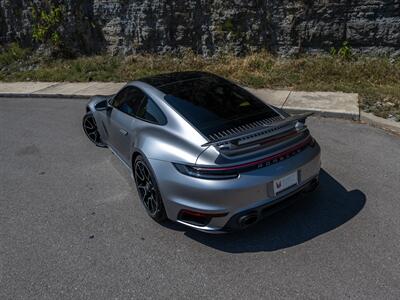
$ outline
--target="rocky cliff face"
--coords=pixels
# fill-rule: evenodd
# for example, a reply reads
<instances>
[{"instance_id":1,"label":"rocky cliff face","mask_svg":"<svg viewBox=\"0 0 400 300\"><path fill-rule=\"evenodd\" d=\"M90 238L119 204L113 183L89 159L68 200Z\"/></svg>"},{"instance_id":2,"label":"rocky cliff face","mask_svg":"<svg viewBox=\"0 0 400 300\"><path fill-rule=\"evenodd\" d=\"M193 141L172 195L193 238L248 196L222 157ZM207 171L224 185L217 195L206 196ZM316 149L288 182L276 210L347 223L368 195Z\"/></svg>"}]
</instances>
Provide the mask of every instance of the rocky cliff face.
<instances>
[{"instance_id":1,"label":"rocky cliff face","mask_svg":"<svg viewBox=\"0 0 400 300\"><path fill-rule=\"evenodd\" d=\"M49 2L64 6L63 37L67 46L79 53L92 53L105 50L111 53L130 54L140 52L153 52L162 53L189 48L198 53L205 55L212 55L221 51L228 51L240 54L255 50L264 49L283 54L328 50L333 46L337 47L344 41L348 41L354 49L366 53L400 55L400 0L316 0L181 0L74 0L54 1L16 0L0 0L0 44L18 41L24 45L32 45L32 27L34 20L31 7L35 5L41 9L45 9Z\"/></svg>"}]
</instances>

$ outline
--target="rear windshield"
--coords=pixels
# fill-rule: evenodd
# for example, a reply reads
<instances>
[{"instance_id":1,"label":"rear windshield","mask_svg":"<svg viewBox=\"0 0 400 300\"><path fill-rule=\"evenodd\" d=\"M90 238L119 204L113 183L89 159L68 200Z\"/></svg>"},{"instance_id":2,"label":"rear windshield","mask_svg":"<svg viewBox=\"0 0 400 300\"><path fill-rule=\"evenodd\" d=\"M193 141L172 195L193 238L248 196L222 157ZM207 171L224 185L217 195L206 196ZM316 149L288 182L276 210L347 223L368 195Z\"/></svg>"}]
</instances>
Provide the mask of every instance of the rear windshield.
<instances>
[{"instance_id":1,"label":"rear windshield","mask_svg":"<svg viewBox=\"0 0 400 300\"><path fill-rule=\"evenodd\" d=\"M244 89L221 78L217 77L204 77L200 78L177 82L159 87L157 88L166 94L165 99L173 108L185 118L202 133L207 136L221 131L268 118L274 117L278 115L277 113Z\"/></svg>"}]
</instances>

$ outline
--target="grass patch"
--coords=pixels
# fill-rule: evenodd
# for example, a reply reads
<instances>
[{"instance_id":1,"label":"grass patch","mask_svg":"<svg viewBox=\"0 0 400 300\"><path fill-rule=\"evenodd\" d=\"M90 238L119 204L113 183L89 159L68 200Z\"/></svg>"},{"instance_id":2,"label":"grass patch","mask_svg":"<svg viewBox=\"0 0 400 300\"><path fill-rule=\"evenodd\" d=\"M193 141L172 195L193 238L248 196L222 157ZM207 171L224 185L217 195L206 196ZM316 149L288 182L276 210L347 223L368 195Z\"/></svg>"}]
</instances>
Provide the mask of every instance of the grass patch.
<instances>
[{"instance_id":1,"label":"grass patch","mask_svg":"<svg viewBox=\"0 0 400 300\"><path fill-rule=\"evenodd\" d=\"M21 48L18 44L14 43L11 44L3 48L0 47L0 67L5 67L13 64L17 62L22 61L30 54L30 50Z\"/></svg>"},{"instance_id":2,"label":"grass patch","mask_svg":"<svg viewBox=\"0 0 400 300\"><path fill-rule=\"evenodd\" d=\"M176 56L168 55L141 55L124 57L112 56L99 56L85 57L69 60L64 59L48 60L37 57L26 50L15 48L3 49L0 55L0 81L9 81L129 81L145 76L167 72L196 70L212 72L231 79L241 84L257 88L282 88L294 90L317 91L338 91L359 93L361 97L361 104L363 109L374 113L380 116L400 120L400 59L392 60L388 58L382 58L359 57L349 60L336 56L307 56L296 58L280 58L264 52L241 57L226 55L210 58L204 58L189 52L183 55Z\"/></svg>"}]
</instances>

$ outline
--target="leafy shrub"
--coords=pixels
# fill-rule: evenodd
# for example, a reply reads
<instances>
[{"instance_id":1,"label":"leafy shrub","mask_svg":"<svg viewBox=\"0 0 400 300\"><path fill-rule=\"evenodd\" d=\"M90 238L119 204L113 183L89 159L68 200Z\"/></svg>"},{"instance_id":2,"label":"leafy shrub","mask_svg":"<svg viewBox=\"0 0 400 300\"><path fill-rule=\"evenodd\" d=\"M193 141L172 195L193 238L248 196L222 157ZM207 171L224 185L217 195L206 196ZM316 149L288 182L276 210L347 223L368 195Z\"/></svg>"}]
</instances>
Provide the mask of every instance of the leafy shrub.
<instances>
[{"instance_id":1,"label":"leafy shrub","mask_svg":"<svg viewBox=\"0 0 400 300\"><path fill-rule=\"evenodd\" d=\"M33 26L32 36L35 41L41 43L50 43L50 45L56 48L60 47L62 43L61 36L61 29L64 19L63 15L64 9L62 6L51 6L48 12L44 10L39 11L33 7L32 11L32 15L36 25Z\"/></svg>"},{"instance_id":2,"label":"leafy shrub","mask_svg":"<svg viewBox=\"0 0 400 300\"><path fill-rule=\"evenodd\" d=\"M344 41L341 47L337 49L333 47L330 49L330 53L332 56L336 56L342 58L340 59L349 60L354 59L352 48L350 45L348 41Z\"/></svg>"},{"instance_id":3,"label":"leafy shrub","mask_svg":"<svg viewBox=\"0 0 400 300\"><path fill-rule=\"evenodd\" d=\"M19 61L25 59L26 57L30 52L30 50L28 49L21 48L18 43L13 43L9 45L4 47L5 48L0 49L0 64L1 66L5 66L10 64L16 61Z\"/></svg>"}]
</instances>

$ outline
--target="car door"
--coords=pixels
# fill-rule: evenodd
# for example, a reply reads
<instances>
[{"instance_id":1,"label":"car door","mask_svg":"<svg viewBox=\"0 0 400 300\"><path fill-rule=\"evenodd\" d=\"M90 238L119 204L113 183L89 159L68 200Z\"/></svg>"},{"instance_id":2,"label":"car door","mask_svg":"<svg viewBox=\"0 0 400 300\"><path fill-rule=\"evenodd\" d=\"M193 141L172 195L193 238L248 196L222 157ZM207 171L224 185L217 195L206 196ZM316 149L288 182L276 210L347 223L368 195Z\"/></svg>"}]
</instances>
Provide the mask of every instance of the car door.
<instances>
[{"instance_id":1,"label":"car door","mask_svg":"<svg viewBox=\"0 0 400 300\"><path fill-rule=\"evenodd\" d=\"M129 165L131 145L134 137L133 136L136 120L134 117L138 110L145 95L140 89L132 86L127 86L120 91L114 98L111 103L113 108L108 114L108 119L109 141L109 145L112 149L125 163Z\"/></svg>"}]
</instances>

